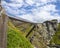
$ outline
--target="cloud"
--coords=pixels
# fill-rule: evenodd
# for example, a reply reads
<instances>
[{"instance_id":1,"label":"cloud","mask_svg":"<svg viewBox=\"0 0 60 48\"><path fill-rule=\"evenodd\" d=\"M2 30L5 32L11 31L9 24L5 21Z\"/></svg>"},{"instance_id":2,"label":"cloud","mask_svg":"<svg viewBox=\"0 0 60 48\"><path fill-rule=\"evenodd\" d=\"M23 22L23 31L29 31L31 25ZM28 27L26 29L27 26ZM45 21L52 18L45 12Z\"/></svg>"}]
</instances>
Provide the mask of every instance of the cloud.
<instances>
[{"instance_id":1,"label":"cloud","mask_svg":"<svg viewBox=\"0 0 60 48\"><path fill-rule=\"evenodd\" d=\"M55 4L51 4L57 2L57 0L15 0L17 1L13 0L10 0L9 2L5 0L3 0L2 3L2 5L5 9L7 14L11 16L15 16L14 17L16 16L18 19L18 17L23 18L30 21L38 23L41 23L47 20L58 19L59 22L60 20L60 15L58 14L58 10L56 9L56 5Z\"/></svg>"}]
</instances>

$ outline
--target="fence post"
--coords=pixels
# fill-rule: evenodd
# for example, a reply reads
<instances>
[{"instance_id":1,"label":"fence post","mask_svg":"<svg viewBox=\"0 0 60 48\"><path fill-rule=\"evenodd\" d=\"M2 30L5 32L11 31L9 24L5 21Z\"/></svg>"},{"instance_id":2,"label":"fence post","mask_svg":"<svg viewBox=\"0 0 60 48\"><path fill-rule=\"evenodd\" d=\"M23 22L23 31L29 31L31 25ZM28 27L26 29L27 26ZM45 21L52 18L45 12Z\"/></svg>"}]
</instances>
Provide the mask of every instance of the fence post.
<instances>
[{"instance_id":1,"label":"fence post","mask_svg":"<svg viewBox=\"0 0 60 48\"><path fill-rule=\"evenodd\" d=\"M7 48L7 41L6 43L7 39L7 26L8 16L5 16L7 15L3 12L5 11L3 11L0 16L0 48Z\"/></svg>"}]
</instances>

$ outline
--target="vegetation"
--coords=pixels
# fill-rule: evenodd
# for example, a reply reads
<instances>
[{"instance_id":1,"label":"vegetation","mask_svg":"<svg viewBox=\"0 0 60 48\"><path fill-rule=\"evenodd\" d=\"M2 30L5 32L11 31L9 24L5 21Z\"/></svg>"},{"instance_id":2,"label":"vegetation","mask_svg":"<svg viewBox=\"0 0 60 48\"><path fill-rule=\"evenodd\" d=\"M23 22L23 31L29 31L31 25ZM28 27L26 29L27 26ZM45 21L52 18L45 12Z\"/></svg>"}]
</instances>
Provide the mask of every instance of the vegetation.
<instances>
[{"instance_id":1,"label":"vegetation","mask_svg":"<svg viewBox=\"0 0 60 48\"><path fill-rule=\"evenodd\" d=\"M20 31L15 27L14 27L13 23L12 25L10 21L8 24L8 28L7 39L7 48L33 48L33 47L30 42L26 39Z\"/></svg>"}]
</instances>

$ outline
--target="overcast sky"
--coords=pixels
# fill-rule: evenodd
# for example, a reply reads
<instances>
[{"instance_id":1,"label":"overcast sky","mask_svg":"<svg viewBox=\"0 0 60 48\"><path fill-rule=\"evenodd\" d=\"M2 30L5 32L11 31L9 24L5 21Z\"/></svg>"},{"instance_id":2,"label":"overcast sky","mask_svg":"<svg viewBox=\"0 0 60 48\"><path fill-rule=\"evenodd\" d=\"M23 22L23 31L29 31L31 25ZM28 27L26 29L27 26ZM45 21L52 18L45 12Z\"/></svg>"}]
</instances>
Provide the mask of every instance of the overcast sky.
<instances>
[{"instance_id":1,"label":"overcast sky","mask_svg":"<svg viewBox=\"0 0 60 48\"><path fill-rule=\"evenodd\" d=\"M7 15L19 18L22 18L33 22L40 23L41 23L47 20L58 19L59 22L60 20L60 0L2 0L1 5L2 3L3 8L4 7L7 14Z\"/></svg>"}]
</instances>

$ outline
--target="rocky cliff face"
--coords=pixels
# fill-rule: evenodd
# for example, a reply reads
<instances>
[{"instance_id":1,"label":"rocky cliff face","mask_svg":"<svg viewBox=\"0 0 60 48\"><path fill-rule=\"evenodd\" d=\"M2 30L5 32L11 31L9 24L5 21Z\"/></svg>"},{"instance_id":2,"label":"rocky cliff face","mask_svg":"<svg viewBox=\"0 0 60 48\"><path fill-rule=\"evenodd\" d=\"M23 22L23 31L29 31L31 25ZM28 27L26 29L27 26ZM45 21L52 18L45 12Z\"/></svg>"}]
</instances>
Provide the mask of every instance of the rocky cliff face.
<instances>
[{"instance_id":1,"label":"rocky cliff face","mask_svg":"<svg viewBox=\"0 0 60 48\"><path fill-rule=\"evenodd\" d=\"M50 39L51 41L52 37L55 33L57 29L57 20L54 20L50 21L45 21L44 23L40 24L36 24L36 26L33 31L32 31L28 37L28 38L33 45L35 45L36 48L47 48L47 44L50 44Z\"/></svg>"},{"instance_id":2,"label":"rocky cliff face","mask_svg":"<svg viewBox=\"0 0 60 48\"><path fill-rule=\"evenodd\" d=\"M47 43L48 45L49 43L49 42L52 38L52 37L55 33L57 31L57 27L58 23L57 25L57 20L54 20L50 21L46 21L43 23L44 29L43 35L42 35L45 41L46 39ZM45 32L45 33L44 34L44 32Z\"/></svg>"}]
</instances>

